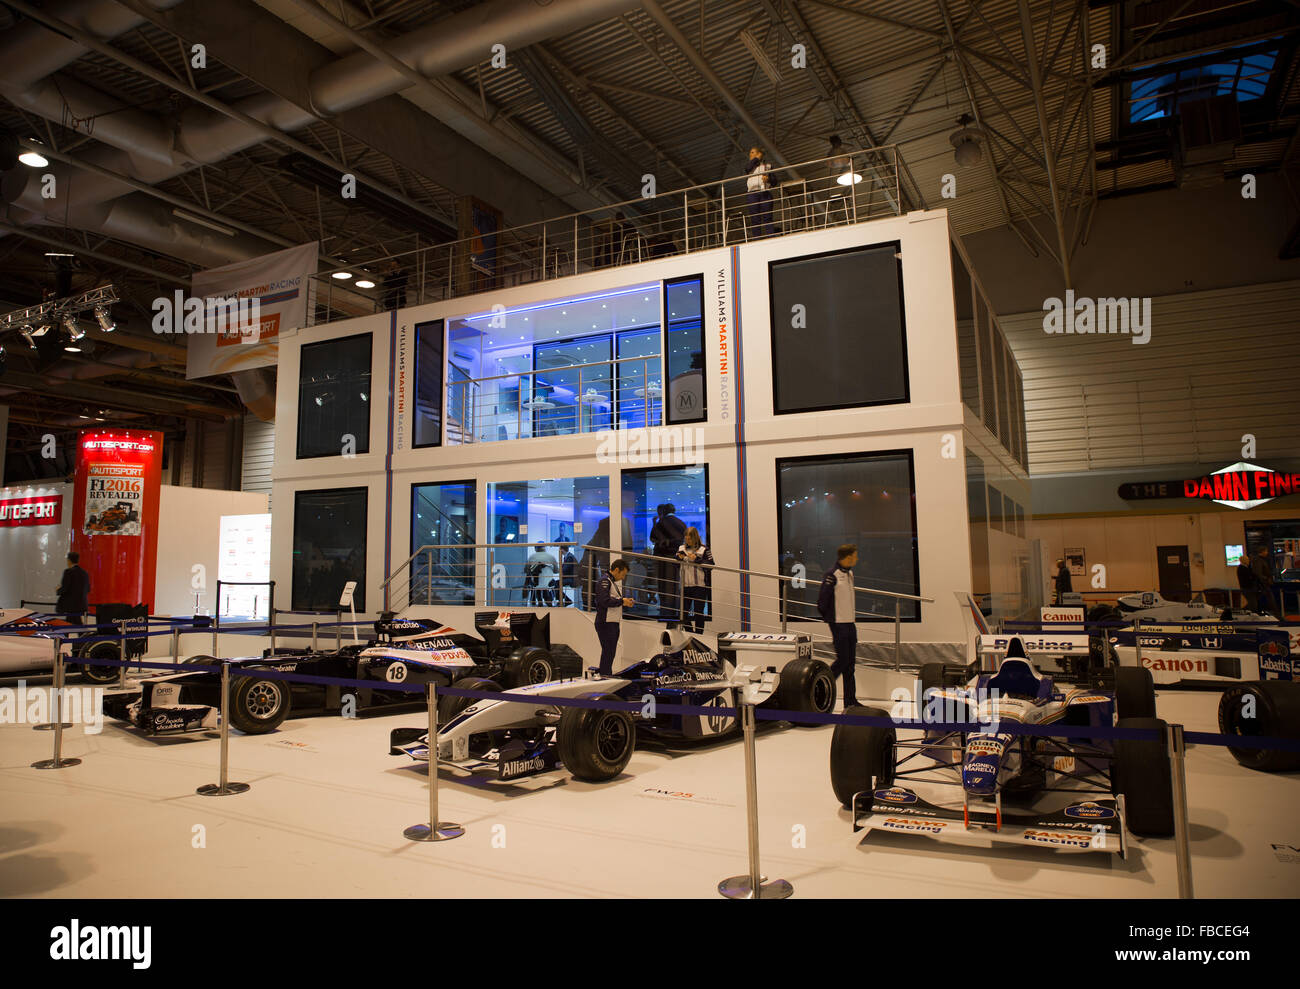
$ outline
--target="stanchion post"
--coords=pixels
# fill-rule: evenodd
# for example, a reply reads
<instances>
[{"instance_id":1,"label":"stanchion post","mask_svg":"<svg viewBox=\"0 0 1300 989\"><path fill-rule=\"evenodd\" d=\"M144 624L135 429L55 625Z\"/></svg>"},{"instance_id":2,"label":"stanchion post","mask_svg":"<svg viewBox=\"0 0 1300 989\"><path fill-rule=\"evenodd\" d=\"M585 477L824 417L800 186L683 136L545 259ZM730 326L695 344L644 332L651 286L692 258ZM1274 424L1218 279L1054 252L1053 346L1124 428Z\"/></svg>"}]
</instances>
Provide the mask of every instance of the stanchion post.
<instances>
[{"instance_id":1,"label":"stanchion post","mask_svg":"<svg viewBox=\"0 0 1300 989\"><path fill-rule=\"evenodd\" d=\"M436 703L436 686L431 681L427 686L428 724L428 735L429 823L412 825L403 830L404 837L413 841L444 841L462 836L466 830L459 824L439 821L438 788L438 768L437 737L438 721Z\"/></svg>"},{"instance_id":2,"label":"stanchion post","mask_svg":"<svg viewBox=\"0 0 1300 989\"><path fill-rule=\"evenodd\" d=\"M749 874L724 879L718 886L719 894L732 899L783 899L792 895L793 887L787 880L779 879L764 883L760 868L757 782L756 777L755 722L754 705L742 698L737 700L741 708L746 781L749 869Z\"/></svg>"},{"instance_id":3,"label":"stanchion post","mask_svg":"<svg viewBox=\"0 0 1300 989\"><path fill-rule=\"evenodd\" d=\"M341 627L342 623L342 612L340 607L336 611L336 649L341 650L342 644L342 631Z\"/></svg>"},{"instance_id":4,"label":"stanchion post","mask_svg":"<svg viewBox=\"0 0 1300 989\"><path fill-rule=\"evenodd\" d=\"M126 689L126 624L125 620L120 620L116 623L119 633L119 660L122 665L119 668L118 689Z\"/></svg>"},{"instance_id":5,"label":"stanchion post","mask_svg":"<svg viewBox=\"0 0 1300 989\"><path fill-rule=\"evenodd\" d=\"M62 639L56 636L51 638L54 652L52 664L52 670L56 683L59 676L59 670L61 662L62 644ZM55 722L43 722L33 726L33 730L55 730ZM71 727L71 723L63 723L63 727ZM56 720L61 722L61 718L56 718Z\"/></svg>"},{"instance_id":6,"label":"stanchion post","mask_svg":"<svg viewBox=\"0 0 1300 989\"><path fill-rule=\"evenodd\" d=\"M900 670L901 658L901 599L895 598L894 634L895 638L894 645L894 658L895 662L894 669L896 673Z\"/></svg>"},{"instance_id":7,"label":"stanchion post","mask_svg":"<svg viewBox=\"0 0 1300 989\"><path fill-rule=\"evenodd\" d=\"M220 754L219 783L203 785L195 790L199 795L212 796L232 795L245 792L250 789L250 785L242 782L229 782L228 777L229 705L230 681L229 660L222 660L220 712Z\"/></svg>"},{"instance_id":8,"label":"stanchion post","mask_svg":"<svg viewBox=\"0 0 1300 989\"><path fill-rule=\"evenodd\" d=\"M311 647L313 652L317 651L318 647L318 620L313 618L312 625L312 642Z\"/></svg>"},{"instance_id":9,"label":"stanchion post","mask_svg":"<svg viewBox=\"0 0 1300 989\"><path fill-rule=\"evenodd\" d=\"M1177 858L1179 897L1183 899L1194 899L1189 840L1185 767L1185 749L1184 726L1180 724L1168 724L1166 728L1168 753L1170 761L1175 833L1175 849Z\"/></svg>"},{"instance_id":10,"label":"stanchion post","mask_svg":"<svg viewBox=\"0 0 1300 989\"><path fill-rule=\"evenodd\" d=\"M173 627L171 635L171 652L173 664L176 665L179 663L179 639L180 631L178 627Z\"/></svg>"},{"instance_id":11,"label":"stanchion post","mask_svg":"<svg viewBox=\"0 0 1300 989\"><path fill-rule=\"evenodd\" d=\"M79 765L82 760L78 758L62 759L62 738L65 725L62 721L62 700L64 689L65 669L60 640L55 637L55 657L53 699L53 723L54 741L53 758L32 763L32 768L41 769L59 769Z\"/></svg>"}]
</instances>

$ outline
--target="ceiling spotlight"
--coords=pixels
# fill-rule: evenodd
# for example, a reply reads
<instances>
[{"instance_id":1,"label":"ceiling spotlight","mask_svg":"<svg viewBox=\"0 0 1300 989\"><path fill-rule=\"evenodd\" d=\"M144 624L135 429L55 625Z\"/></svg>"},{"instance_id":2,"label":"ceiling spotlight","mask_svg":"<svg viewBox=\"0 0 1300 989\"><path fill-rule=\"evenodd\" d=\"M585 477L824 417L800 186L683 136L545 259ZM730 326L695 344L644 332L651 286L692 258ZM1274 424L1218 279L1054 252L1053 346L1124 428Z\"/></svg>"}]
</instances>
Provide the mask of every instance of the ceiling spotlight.
<instances>
[{"instance_id":1,"label":"ceiling spotlight","mask_svg":"<svg viewBox=\"0 0 1300 989\"><path fill-rule=\"evenodd\" d=\"M77 341L85 336L85 331L80 325L74 315L69 313L64 315L62 319L63 326L68 332L72 341Z\"/></svg>"},{"instance_id":2,"label":"ceiling spotlight","mask_svg":"<svg viewBox=\"0 0 1300 989\"><path fill-rule=\"evenodd\" d=\"M34 339L30 327L23 327L19 331L28 344L31 350L37 350L37 345Z\"/></svg>"},{"instance_id":3,"label":"ceiling spotlight","mask_svg":"<svg viewBox=\"0 0 1300 989\"><path fill-rule=\"evenodd\" d=\"M980 126L972 126L974 120L970 115L964 113L956 120L960 128L948 136L955 150L954 157L958 165L965 167L973 166L982 160L983 151L981 143L986 135Z\"/></svg>"},{"instance_id":4,"label":"ceiling spotlight","mask_svg":"<svg viewBox=\"0 0 1300 989\"><path fill-rule=\"evenodd\" d=\"M111 333L116 329L116 325L106 306L96 306L93 310L93 314L101 330L106 333Z\"/></svg>"},{"instance_id":5,"label":"ceiling spotlight","mask_svg":"<svg viewBox=\"0 0 1300 989\"><path fill-rule=\"evenodd\" d=\"M851 167L838 176L836 180L838 184L845 186L856 184L862 181L863 177L861 174L853 171Z\"/></svg>"},{"instance_id":6,"label":"ceiling spotlight","mask_svg":"<svg viewBox=\"0 0 1300 989\"><path fill-rule=\"evenodd\" d=\"M31 335L37 338L42 337L52 329L52 324L46 322L36 324L31 330Z\"/></svg>"},{"instance_id":7,"label":"ceiling spotlight","mask_svg":"<svg viewBox=\"0 0 1300 989\"><path fill-rule=\"evenodd\" d=\"M63 348L66 352L75 353L80 353L82 349L80 345L71 342L67 344Z\"/></svg>"},{"instance_id":8,"label":"ceiling spotlight","mask_svg":"<svg viewBox=\"0 0 1300 989\"><path fill-rule=\"evenodd\" d=\"M44 156L34 151L29 150L22 153L18 156L18 160L24 164L34 168L43 168L48 166L49 162Z\"/></svg>"},{"instance_id":9,"label":"ceiling spotlight","mask_svg":"<svg viewBox=\"0 0 1300 989\"><path fill-rule=\"evenodd\" d=\"M368 279L360 279L355 283L356 287L363 289L375 288L375 283Z\"/></svg>"},{"instance_id":10,"label":"ceiling spotlight","mask_svg":"<svg viewBox=\"0 0 1300 989\"><path fill-rule=\"evenodd\" d=\"M347 280L353 277L352 273L347 271L339 271L332 273L332 277L339 280Z\"/></svg>"}]
</instances>

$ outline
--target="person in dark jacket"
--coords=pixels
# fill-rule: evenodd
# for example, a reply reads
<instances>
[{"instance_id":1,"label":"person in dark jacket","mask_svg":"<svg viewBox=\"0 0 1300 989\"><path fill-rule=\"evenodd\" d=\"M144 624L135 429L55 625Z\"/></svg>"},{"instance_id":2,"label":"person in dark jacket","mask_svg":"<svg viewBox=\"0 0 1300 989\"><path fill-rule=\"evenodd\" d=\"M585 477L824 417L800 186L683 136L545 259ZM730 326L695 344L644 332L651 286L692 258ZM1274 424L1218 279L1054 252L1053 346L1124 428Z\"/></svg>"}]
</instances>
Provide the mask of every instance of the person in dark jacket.
<instances>
[{"instance_id":1,"label":"person in dark jacket","mask_svg":"<svg viewBox=\"0 0 1300 989\"><path fill-rule=\"evenodd\" d=\"M571 546L565 550L561 563L562 568L561 595L560 605L567 605L571 600L576 601L576 583L578 562Z\"/></svg>"},{"instance_id":2,"label":"person in dark jacket","mask_svg":"<svg viewBox=\"0 0 1300 989\"><path fill-rule=\"evenodd\" d=\"M1055 578L1055 605L1059 606L1063 604L1063 595L1072 592L1072 578L1066 560L1058 558L1057 565L1057 572Z\"/></svg>"},{"instance_id":3,"label":"person in dark jacket","mask_svg":"<svg viewBox=\"0 0 1300 989\"><path fill-rule=\"evenodd\" d=\"M655 590L659 598L660 619L679 620L679 595L677 579L678 566L670 561L674 559L686 533L686 525L675 513L675 506L670 503L657 505L657 520L649 533L654 555L665 559L656 564L657 578Z\"/></svg>"},{"instance_id":4,"label":"person in dark jacket","mask_svg":"<svg viewBox=\"0 0 1300 989\"><path fill-rule=\"evenodd\" d=\"M1244 601L1244 607L1251 611L1259 611L1259 591L1257 582L1248 553L1243 549L1236 571L1237 578Z\"/></svg>"},{"instance_id":5,"label":"person in dark jacket","mask_svg":"<svg viewBox=\"0 0 1300 989\"><path fill-rule=\"evenodd\" d=\"M622 608L634 605L633 599L625 596L623 585L629 569L627 562L621 558L615 560L597 585L595 593L595 628L601 647L599 666L600 675L612 676L613 661L619 638Z\"/></svg>"},{"instance_id":6,"label":"person in dark jacket","mask_svg":"<svg viewBox=\"0 0 1300 989\"><path fill-rule=\"evenodd\" d=\"M1252 566L1259 600L1259 611L1264 614L1271 614L1281 619L1281 613L1272 589L1274 582L1273 570L1269 558L1269 552L1267 546L1260 546L1257 550Z\"/></svg>"},{"instance_id":7,"label":"person in dark jacket","mask_svg":"<svg viewBox=\"0 0 1300 989\"><path fill-rule=\"evenodd\" d=\"M67 554L68 567L63 573L57 592L56 611L64 615L71 624L79 625L88 610L88 600L90 581L87 571L79 566L79 553L72 551Z\"/></svg>"},{"instance_id":8,"label":"person in dark jacket","mask_svg":"<svg viewBox=\"0 0 1300 989\"><path fill-rule=\"evenodd\" d=\"M834 675L842 675L844 688L843 698L845 708L857 704L855 675L857 638L856 623L856 603L852 569L858 561L858 550L855 544L843 544L838 548L836 567L827 573L822 581L818 603L819 613L830 629L837 659L831 668Z\"/></svg>"},{"instance_id":9,"label":"person in dark jacket","mask_svg":"<svg viewBox=\"0 0 1300 989\"><path fill-rule=\"evenodd\" d=\"M682 561L681 577L684 588L684 601L683 628L695 634L704 632L705 611L711 588L711 569L714 564L713 555L707 546L703 544L697 527L687 527L684 539L676 554L677 559Z\"/></svg>"}]
</instances>

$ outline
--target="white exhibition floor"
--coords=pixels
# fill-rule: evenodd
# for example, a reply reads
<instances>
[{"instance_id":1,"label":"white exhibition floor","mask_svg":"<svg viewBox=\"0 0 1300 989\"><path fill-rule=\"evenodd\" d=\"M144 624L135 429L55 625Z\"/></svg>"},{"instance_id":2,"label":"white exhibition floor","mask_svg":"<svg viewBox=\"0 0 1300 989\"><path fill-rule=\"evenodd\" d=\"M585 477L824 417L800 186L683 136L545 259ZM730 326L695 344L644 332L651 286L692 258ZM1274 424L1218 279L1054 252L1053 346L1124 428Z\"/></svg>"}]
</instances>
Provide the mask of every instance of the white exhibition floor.
<instances>
[{"instance_id":1,"label":"white exhibition floor","mask_svg":"<svg viewBox=\"0 0 1300 989\"><path fill-rule=\"evenodd\" d=\"M64 753L85 760L77 767L39 772L28 765L51 754L52 734L23 725L0 725L0 895L11 897L715 897L719 880L747 871L743 761L740 740L677 755L639 749L622 779L603 785L580 784L561 772L512 784L469 784L444 767L441 818L465 825L467 835L446 843L413 843L402 838L403 827L427 820L426 768L386 753L390 727L421 724L422 711L349 720L333 717L295 718L267 737L231 734L231 778L253 784L246 794L215 798L197 796L194 788L217 779L218 741L203 734L152 740L109 720L98 736L69 728ZM793 882L796 897L1172 897L1178 895L1173 840L1140 840L1129 862L1101 853L1062 853L1030 848L988 850L942 845L920 837L854 833L831 791L827 767L831 728L779 728L760 733L757 746L763 872ZM1265 775L1239 768L1225 749L1200 746L1188 752L1189 800L1195 892L1200 897L1292 897L1300 893L1300 860L1271 846L1300 847L1300 774ZM1213 730L1217 693L1165 692L1158 697L1160 715L1195 730ZM801 829L804 847L792 847Z\"/></svg>"}]
</instances>

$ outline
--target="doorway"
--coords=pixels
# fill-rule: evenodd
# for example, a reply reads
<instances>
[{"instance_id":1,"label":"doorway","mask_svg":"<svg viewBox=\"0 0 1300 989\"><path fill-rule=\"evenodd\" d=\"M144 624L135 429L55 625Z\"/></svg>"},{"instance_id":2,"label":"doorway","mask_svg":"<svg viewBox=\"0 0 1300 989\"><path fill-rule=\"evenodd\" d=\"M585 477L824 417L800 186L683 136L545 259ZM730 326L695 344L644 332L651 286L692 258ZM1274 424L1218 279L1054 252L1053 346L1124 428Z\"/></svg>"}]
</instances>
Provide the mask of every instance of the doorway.
<instances>
[{"instance_id":1,"label":"doorway","mask_svg":"<svg viewBox=\"0 0 1300 989\"><path fill-rule=\"evenodd\" d=\"M1190 560L1187 545L1157 546L1157 553L1159 592L1167 601L1188 602L1191 598Z\"/></svg>"}]
</instances>

